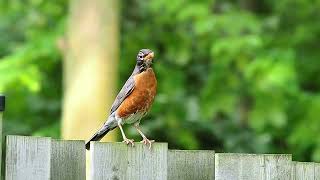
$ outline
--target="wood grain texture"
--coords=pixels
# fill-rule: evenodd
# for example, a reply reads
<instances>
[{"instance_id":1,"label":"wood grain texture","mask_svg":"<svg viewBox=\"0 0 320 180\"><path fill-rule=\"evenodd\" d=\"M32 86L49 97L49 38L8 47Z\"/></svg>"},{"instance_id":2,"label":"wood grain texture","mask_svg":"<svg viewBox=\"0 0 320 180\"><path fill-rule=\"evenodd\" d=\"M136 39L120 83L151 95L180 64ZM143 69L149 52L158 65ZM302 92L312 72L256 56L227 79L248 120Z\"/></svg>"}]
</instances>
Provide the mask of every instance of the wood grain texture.
<instances>
[{"instance_id":1,"label":"wood grain texture","mask_svg":"<svg viewBox=\"0 0 320 180\"><path fill-rule=\"evenodd\" d=\"M134 147L127 146L123 143L107 143L91 142L91 180L104 180L108 179L113 180L123 180L127 179L134 180L167 180L167 155L168 147L167 143L154 143L150 151L148 147L140 143L136 143Z\"/></svg>"},{"instance_id":2,"label":"wood grain texture","mask_svg":"<svg viewBox=\"0 0 320 180\"><path fill-rule=\"evenodd\" d=\"M213 180L214 178L214 169L215 171L214 164L214 151L206 151L196 150L192 151L188 150L169 150L168 153L168 180L193 180L197 179L206 180Z\"/></svg>"},{"instance_id":3,"label":"wood grain texture","mask_svg":"<svg viewBox=\"0 0 320 180\"><path fill-rule=\"evenodd\" d=\"M83 141L68 141L56 140L52 140L51 145L51 180L85 180L86 178L86 161L85 142Z\"/></svg>"},{"instance_id":4,"label":"wood grain texture","mask_svg":"<svg viewBox=\"0 0 320 180\"><path fill-rule=\"evenodd\" d=\"M235 154L223 153L219 153L215 155L215 179L218 180L234 180L238 179L240 180L245 179L249 180L260 179L262 180L264 176L264 160L263 155L247 154Z\"/></svg>"},{"instance_id":5,"label":"wood grain texture","mask_svg":"<svg viewBox=\"0 0 320 180\"><path fill-rule=\"evenodd\" d=\"M215 153L215 179L218 180L257 180L257 179L261 180L282 179L291 179L291 155L272 155L244 154L222 153Z\"/></svg>"},{"instance_id":6,"label":"wood grain texture","mask_svg":"<svg viewBox=\"0 0 320 180\"><path fill-rule=\"evenodd\" d=\"M2 131L2 127L3 113L4 112L0 111L0 164L2 164L2 154L1 156L2 152L2 143L3 145L2 140L3 140L2 135L3 134ZM0 174L0 176L2 171L1 170L2 169L0 165Z\"/></svg>"},{"instance_id":7,"label":"wood grain texture","mask_svg":"<svg viewBox=\"0 0 320 180\"><path fill-rule=\"evenodd\" d=\"M291 179L291 171L292 155L286 154L266 154L265 156L264 154L265 166L265 180L286 179Z\"/></svg>"},{"instance_id":8,"label":"wood grain texture","mask_svg":"<svg viewBox=\"0 0 320 180\"><path fill-rule=\"evenodd\" d=\"M320 180L320 163L314 163L315 165L315 180Z\"/></svg>"},{"instance_id":9,"label":"wood grain texture","mask_svg":"<svg viewBox=\"0 0 320 180\"><path fill-rule=\"evenodd\" d=\"M50 179L50 159L51 147L50 138L29 137L21 136L7 136L6 161L6 167L5 180L48 180Z\"/></svg>"},{"instance_id":10,"label":"wood grain texture","mask_svg":"<svg viewBox=\"0 0 320 180\"><path fill-rule=\"evenodd\" d=\"M320 180L320 174L319 169L320 171L320 166L318 163L308 162L293 162L292 165L292 170L293 180Z\"/></svg>"}]
</instances>

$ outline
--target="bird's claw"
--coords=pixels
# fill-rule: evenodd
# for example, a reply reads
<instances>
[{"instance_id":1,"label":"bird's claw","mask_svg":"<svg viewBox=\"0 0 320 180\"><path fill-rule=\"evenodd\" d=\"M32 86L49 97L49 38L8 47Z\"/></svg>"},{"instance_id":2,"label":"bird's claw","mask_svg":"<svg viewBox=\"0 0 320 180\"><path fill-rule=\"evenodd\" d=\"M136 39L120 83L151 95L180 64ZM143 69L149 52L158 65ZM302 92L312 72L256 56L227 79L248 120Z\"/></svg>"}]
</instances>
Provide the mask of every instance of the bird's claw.
<instances>
[{"instance_id":1,"label":"bird's claw","mask_svg":"<svg viewBox=\"0 0 320 180\"><path fill-rule=\"evenodd\" d=\"M145 138L141 141L140 142L146 145L149 145L149 149L151 149L152 143L156 141L154 140L150 140L146 138Z\"/></svg>"},{"instance_id":2,"label":"bird's claw","mask_svg":"<svg viewBox=\"0 0 320 180\"><path fill-rule=\"evenodd\" d=\"M127 138L122 141L123 142L127 144L128 146L130 143L133 148L134 146L134 140L132 139L127 139Z\"/></svg>"}]
</instances>

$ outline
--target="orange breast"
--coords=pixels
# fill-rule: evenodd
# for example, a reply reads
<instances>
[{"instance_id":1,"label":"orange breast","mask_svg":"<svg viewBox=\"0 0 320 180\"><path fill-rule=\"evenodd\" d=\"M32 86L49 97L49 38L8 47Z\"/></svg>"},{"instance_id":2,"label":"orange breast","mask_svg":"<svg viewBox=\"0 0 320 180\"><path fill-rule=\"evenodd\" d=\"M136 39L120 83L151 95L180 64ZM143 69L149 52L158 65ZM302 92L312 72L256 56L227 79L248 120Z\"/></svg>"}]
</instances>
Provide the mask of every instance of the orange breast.
<instances>
[{"instance_id":1,"label":"orange breast","mask_svg":"<svg viewBox=\"0 0 320 180\"><path fill-rule=\"evenodd\" d=\"M152 69L153 68L148 68L147 70L139 74L134 77L135 82L135 86L133 91L124 101L119 107L116 113L121 118L125 118L137 112L147 112L150 108L153 102L154 98L156 94L157 82L155 75Z\"/></svg>"}]
</instances>

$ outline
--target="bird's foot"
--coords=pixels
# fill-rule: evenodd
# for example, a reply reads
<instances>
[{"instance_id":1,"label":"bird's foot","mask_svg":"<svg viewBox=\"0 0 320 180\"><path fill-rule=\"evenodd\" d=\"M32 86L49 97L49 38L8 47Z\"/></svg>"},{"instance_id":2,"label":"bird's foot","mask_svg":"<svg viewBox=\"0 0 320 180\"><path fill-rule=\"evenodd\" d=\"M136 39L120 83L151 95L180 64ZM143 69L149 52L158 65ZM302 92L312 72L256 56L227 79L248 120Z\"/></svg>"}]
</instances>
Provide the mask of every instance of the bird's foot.
<instances>
[{"instance_id":1,"label":"bird's foot","mask_svg":"<svg viewBox=\"0 0 320 180\"><path fill-rule=\"evenodd\" d=\"M128 146L130 144L133 148L134 146L134 140L133 139L129 139L125 138L122 142L126 143Z\"/></svg>"},{"instance_id":2,"label":"bird's foot","mask_svg":"<svg viewBox=\"0 0 320 180\"><path fill-rule=\"evenodd\" d=\"M142 142L141 140L140 142L146 145L149 145L149 149L151 149L152 143L156 141L154 140L150 140L146 138L143 138Z\"/></svg>"}]
</instances>

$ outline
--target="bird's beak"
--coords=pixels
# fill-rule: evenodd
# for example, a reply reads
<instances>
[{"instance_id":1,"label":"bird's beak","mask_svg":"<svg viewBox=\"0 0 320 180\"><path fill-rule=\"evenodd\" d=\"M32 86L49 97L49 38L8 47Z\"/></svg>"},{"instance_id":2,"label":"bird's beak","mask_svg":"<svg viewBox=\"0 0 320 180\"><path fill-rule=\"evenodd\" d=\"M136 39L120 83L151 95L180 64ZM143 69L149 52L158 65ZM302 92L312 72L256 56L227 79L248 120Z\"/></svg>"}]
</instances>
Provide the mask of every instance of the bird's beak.
<instances>
[{"instance_id":1,"label":"bird's beak","mask_svg":"<svg viewBox=\"0 0 320 180\"><path fill-rule=\"evenodd\" d=\"M144 59L149 61L153 59L154 57L154 53L152 52L148 54Z\"/></svg>"}]
</instances>

